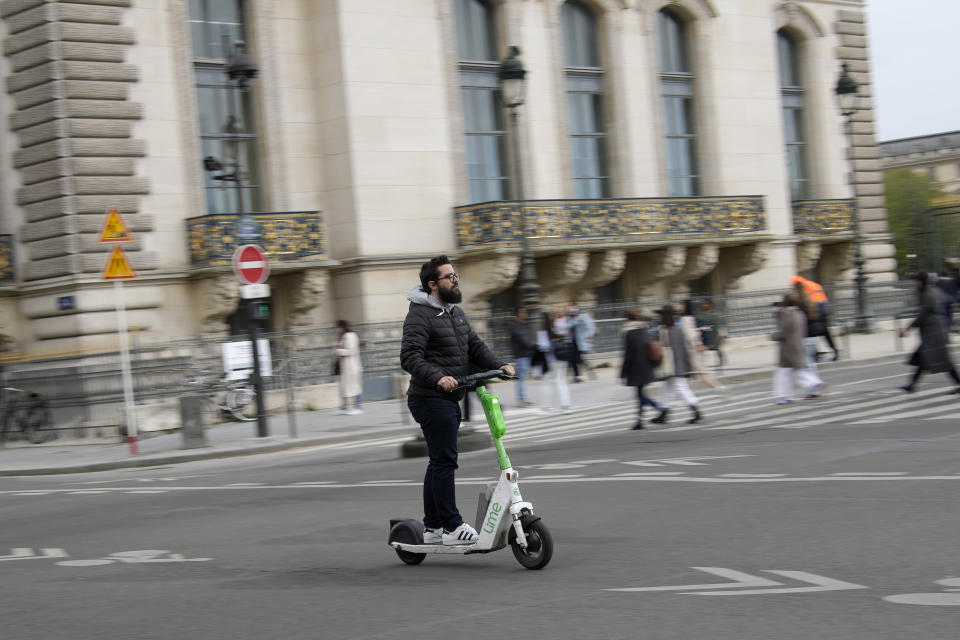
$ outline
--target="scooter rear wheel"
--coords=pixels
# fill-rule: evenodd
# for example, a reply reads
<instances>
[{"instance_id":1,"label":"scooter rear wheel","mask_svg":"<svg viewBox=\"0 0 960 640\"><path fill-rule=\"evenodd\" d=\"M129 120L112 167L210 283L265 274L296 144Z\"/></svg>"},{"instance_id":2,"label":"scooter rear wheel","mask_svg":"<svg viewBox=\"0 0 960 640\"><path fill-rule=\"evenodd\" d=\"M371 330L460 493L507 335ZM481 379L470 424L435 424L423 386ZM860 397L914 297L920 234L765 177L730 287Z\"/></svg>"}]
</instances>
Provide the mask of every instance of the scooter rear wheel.
<instances>
[{"instance_id":1,"label":"scooter rear wheel","mask_svg":"<svg viewBox=\"0 0 960 640\"><path fill-rule=\"evenodd\" d=\"M550 561L553 554L553 542L551 534L542 520L537 520L523 528L526 535L527 549L522 548L517 540L515 529L511 528L510 533L510 543L514 556L523 567L534 570L543 569Z\"/></svg>"},{"instance_id":2,"label":"scooter rear wheel","mask_svg":"<svg viewBox=\"0 0 960 640\"><path fill-rule=\"evenodd\" d=\"M389 542L399 542L413 545L422 544L422 540L415 529L408 522L399 522L392 527L389 537ZM427 554L410 552L399 549L396 549L397 556L405 563L409 565L417 565L423 562Z\"/></svg>"}]
</instances>

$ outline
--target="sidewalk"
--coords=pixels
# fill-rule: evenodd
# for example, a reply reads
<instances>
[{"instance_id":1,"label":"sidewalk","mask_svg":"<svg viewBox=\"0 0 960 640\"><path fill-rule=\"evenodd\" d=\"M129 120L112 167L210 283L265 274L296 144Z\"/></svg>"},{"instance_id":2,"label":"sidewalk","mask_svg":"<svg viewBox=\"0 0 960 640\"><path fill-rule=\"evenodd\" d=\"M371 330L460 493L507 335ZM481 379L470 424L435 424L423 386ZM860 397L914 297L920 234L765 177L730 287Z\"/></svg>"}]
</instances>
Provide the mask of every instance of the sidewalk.
<instances>
[{"instance_id":1,"label":"sidewalk","mask_svg":"<svg viewBox=\"0 0 960 640\"><path fill-rule=\"evenodd\" d=\"M205 433L208 446L183 450L183 438L179 432L151 435L138 443L139 455L132 457L128 443L50 444L33 445L15 442L0 450L0 476L39 475L88 472L122 468L157 466L196 460L239 456L373 439L395 439L399 450L402 442L415 438L420 430L409 415L403 398L365 404L362 416L335 415L330 411L302 412L294 415L296 431L293 437L287 414L281 414L269 417L267 437L256 437L257 422L227 423L207 428ZM776 346L762 337L729 340L725 350L728 363L719 379L727 384L772 377ZM838 363L820 363L825 371L849 361L900 359L915 346L916 336L909 336L898 344L892 329L884 328L872 334L834 337L842 353ZM571 385L575 414L577 408L614 402L634 402L633 395L616 382L618 361L611 361L611 366L597 370L597 380ZM513 389L505 387L500 391L507 416L514 397ZM475 401L471 424L482 426L482 412ZM714 353L705 355L708 366L714 363Z\"/></svg>"}]
</instances>

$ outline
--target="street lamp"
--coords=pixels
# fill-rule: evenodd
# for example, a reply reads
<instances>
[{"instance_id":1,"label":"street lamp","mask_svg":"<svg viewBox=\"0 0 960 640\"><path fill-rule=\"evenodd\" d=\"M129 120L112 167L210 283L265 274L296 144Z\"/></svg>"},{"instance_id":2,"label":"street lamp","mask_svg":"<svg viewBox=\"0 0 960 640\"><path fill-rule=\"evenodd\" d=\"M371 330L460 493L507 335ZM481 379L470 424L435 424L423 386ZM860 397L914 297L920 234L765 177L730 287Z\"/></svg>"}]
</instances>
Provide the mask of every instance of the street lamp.
<instances>
[{"instance_id":1,"label":"street lamp","mask_svg":"<svg viewBox=\"0 0 960 640\"><path fill-rule=\"evenodd\" d=\"M524 103L526 84L525 77L527 73L520 58L520 49L516 46L510 46L506 57L501 61L498 76L501 95L504 105L509 110L513 174L513 199L518 202L520 209L522 237L522 258L520 292L520 306L527 311L527 326L531 339L535 340L540 320L539 315L539 286L537 280L535 259L529 241L528 218L524 201L523 175L520 148L519 109Z\"/></svg>"},{"instance_id":2,"label":"street lamp","mask_svg":"<svg viewBox=\"0 0 960 640\"><path fill-rule=\"evenodd\" d=\"M253 231L255 224L247 215L242 185L241 152L242 129L238 115L234 113L234 100L231 95L227 120L223 128L225 160L232 172L213 176L214 180L233 181L235 191L238 217L237 236L241 242L257 241L259 234ZM258 312L258 299L246 299L246 318L253 363L250 380L256 391L257 413L257 437L268 436L265 393L258 349L258 326L261 316ZM225 70L231 91L236 91L238 98L235 103L242 103L242 96L249 88L249 81L257 77L259 70L254 60L247 52L245 42L237 41L227 55ZM224 171L225 165L214 156L206 156L203 162L206 171ZM224 37L224 51L228 51L227 43Z\"/></svg>"},{"instance_id":3,"label":"street lamp","mask_svg":"<svg viewBox=\"0 0 960 640\"><path fill-rule=\"evenodd\" d=\"M854 330L859 333L869 333L872 329L872 322L866 285L866 276L864 270L865 260L862 249L862 240L857 202L853 146L853 117L860 107L860 97L858 83L849 75L848 63L843 63L841 74L836 84L835 91L840 110L845 119L849 167L849 180L853 201L853 221L855 256L854 262L856 269L855 281L856 291L856 312Z\"/></svg>"}]
</instances>

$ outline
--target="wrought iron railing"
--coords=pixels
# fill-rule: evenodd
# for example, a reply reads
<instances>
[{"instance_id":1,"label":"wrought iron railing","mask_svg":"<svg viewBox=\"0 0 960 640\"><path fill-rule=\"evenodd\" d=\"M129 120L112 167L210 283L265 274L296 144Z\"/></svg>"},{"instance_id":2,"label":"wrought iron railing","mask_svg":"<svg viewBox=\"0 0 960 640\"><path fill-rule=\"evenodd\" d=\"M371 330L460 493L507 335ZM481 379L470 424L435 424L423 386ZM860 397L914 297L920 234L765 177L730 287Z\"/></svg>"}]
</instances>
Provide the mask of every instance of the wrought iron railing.
<instances>
[{"instance_id":1,"label":"wrought iron railing","mask_svg":"<svg viewBox=\"0 0 960 640\"><path fill-rule=\"evenodd\" d=\"M186 223L191 267L195 269L214 268L230 268L233 253L237 246L248 244L257 244L263 247L271 260L286 261L325 260L327 252L325 229L321 212L312 211L274 212L244 214L210 214L187 219Z\"/></svg>"},{"instance_id":2,"label":"wrought iron railing","mask_svg":"<svg viewBox=\"0 0 960 640\"><path fill-rule=\"evenodd\" d=\"M524 214L527 218L528 241L534 246L601 244L619 244L687 237L714 237L760 232L766 229L763 196L719 197L568 200L499 201L456 207L454 211L457 242L460 249L519 247L523 238Z\"/></svg>"},{"instance_id":3,"label":"wrought iron railing","mask_svg":"<svg viewBox=\"0 0 960 640\"><path fill-rule=\"evenodd\" d=\"M4 367L2 384L37 391L50 398L57 427L84 431L116 429L123 421L121 378L116 351L50 359L7 363ZM132 344L131 353L136 402L146 405L161 400L172 401L195 388L190 382L202 372L221 371L221 343L246 337L197 339L157 344ZM296 388L335 381L333 348L338 336L336 328L328 327L298 331L276 332L264 335L270 341L273 376L266 381L268 389ZM774 305L788 289L781 289L711 297L717 312L723 317L727 333L733 337L770 334L774 327ZM383 323L360 324L353 326L359 338L365 378L386 378L402 373L399 366L402 320ZM622 350L622 328L626 310L635 310L652 319L656 309L677 299L601 305L586 310L594 319L598 331L592 340L594 357L614 357ZM873 317L887 320L910 313L915 309L910 282L870 283L869 296ZM473 326L494 351L510 358L509 314L469 318ZM851 285L826 287L831 301L833 324L849 325L856 313L856 289Z\"/></svg>"}]
</instances>

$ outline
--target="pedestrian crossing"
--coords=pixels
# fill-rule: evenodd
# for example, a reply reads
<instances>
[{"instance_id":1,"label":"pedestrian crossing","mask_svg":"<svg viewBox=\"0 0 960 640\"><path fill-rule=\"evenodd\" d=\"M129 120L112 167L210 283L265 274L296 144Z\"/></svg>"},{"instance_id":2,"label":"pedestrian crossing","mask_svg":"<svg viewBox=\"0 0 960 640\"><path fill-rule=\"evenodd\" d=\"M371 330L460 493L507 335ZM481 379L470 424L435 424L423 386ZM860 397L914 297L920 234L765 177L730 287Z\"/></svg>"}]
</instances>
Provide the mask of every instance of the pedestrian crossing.
<instances>
[{"instance_id":1,"label":"pedestrian crossing","mask_svg":"<svg viewBox=\"0 0 960 640\"><path fill-rule=\"evenodd\" d=\"M932 385L909 395L905 394L892 383L879 389L874 384L872 389L863 383L884 379L837 384L828 395L817 399L801 400L785 405L774 405L770 390L720 394L712 390L701 394L699 407L704 416L702 422L693 425L685 424L690 412L683 406L672 406L668 425L649 424L656 413L648 408L645 412L645 433L670 433L690 431L741 431L753 429L807 429L835 424L856 425L873 425L913 419L936 420L955 418L960 414L960 396L947 394L948 388ZM504 411L507 422L506 442L540 444L558 443L628 430L636 421L636 401L631 400L574 408L570 414L529 409L512 411L506 406Z\"/></svg>"}]
</instances>

